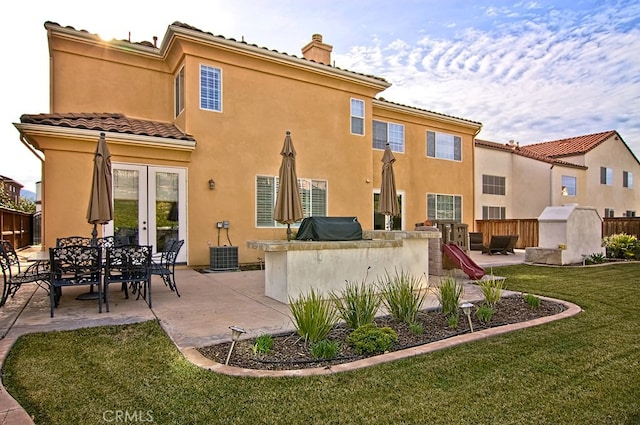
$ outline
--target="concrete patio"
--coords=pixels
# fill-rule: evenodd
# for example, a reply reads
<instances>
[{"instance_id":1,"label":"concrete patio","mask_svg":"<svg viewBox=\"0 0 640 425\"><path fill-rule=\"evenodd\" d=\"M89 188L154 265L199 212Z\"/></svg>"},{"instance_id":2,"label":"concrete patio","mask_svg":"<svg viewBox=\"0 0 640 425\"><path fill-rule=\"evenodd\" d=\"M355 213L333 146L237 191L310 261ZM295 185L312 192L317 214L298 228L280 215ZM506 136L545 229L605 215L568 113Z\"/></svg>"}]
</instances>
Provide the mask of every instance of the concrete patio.
<instances>
[{"instance_id":1,"label":"concrete patio","mask_svg":"<svg viewBox=\"0 0 640 425\"><path fill-rule=\"evenodd\" d=\"M53 318L49 314L49 297L45 290L34 284L25 285L0 310L0 358L3 362L18 337L28 333L67 330L94 326L127 324L157 319L163 328L181 352L188 353L194 348L231 340L229 326L234 325L244 328L247 332L246 337L256 336L262 333L277 333L294 330L288 306L264 295L264 271L249 271L214 273L205 273L186 267L176 270L176 278L181 297L168 289L157 276L153 277L153 309L149 308L143 299L137 300L134 295L127 299L115 284L110 290L110 312L98 313L97 302L76 300L77 295L87 291L87 287L73 288L64 288L62 298ZM0 423L23 424L33 423L24 410L0 386ZM493 267L524 262L524 250L516 250L515 255L484 255L477 251L471 251L471 258L490 274ZM463 301L473 301L483 299L480 290L459 269L451 272L464 285ZM437 300L433 293L427 297L427 306L437 306ZM432 288L438 278L431 275L430 281Z\"/></svg>"}]
</instances>

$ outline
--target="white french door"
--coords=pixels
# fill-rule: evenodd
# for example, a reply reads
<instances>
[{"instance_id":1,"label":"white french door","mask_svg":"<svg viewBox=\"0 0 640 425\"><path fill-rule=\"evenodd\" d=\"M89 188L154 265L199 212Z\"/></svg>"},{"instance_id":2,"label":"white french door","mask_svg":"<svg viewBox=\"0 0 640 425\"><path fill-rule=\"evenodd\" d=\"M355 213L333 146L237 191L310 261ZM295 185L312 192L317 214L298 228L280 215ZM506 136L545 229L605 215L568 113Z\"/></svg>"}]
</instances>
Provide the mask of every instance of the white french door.
<instances>
[{"instance_id":1,"label":"white french door","mask_svg":"<svg viewBox=\"0 0 640 425\"><path fill-rule=\"evenodd\" d=\"M178 256L177 262L186 262L186 168L160 167L115 163L112 165L113 183L113 196L114 218L105 228L105 234L114 236L130 243L146 244L154 246L154 252L161 251L164 247L165 241L170 238L184 239L185 243Z\"/></svg>"}]
</instances>

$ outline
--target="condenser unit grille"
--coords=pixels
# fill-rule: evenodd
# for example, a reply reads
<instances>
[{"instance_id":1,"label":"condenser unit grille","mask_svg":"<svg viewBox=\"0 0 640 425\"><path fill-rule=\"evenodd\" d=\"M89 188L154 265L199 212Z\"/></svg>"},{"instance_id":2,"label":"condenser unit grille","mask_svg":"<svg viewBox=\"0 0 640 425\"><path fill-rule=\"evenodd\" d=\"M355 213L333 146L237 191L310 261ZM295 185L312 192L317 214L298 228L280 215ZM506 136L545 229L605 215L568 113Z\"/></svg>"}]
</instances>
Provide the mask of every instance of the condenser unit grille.
<instances>
[{"instance_id":1,"label":"condenser unit grille","mask_svg":"<svg viewBox=\"0 0 640 425\"><path fill-rule=\"evenodd\" d=\"M238 270L238 247L232 246L224 246L220 247L210 247L210 269L213 271L223 271Z\"/></svg>"}]
</instances>

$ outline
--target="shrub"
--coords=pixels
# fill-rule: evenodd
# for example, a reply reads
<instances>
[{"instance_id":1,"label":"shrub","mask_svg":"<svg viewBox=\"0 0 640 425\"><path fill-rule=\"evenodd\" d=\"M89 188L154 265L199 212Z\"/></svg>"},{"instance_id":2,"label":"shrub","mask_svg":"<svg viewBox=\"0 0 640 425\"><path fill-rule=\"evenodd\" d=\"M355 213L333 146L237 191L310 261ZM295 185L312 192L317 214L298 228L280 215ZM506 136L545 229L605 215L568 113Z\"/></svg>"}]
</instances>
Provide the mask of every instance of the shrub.
<instances>
[{"instance_id":1,"label":"shrub","mask_svg":"<svg viewBox=\"0 0 640 425\"><path fill-rule=\"evenodd\" d=\"M541 302L540 298L534 295L530 294L525 294L524 297L525 300L533 310L533 308L537 308L540 306L540 302Z\"/></svg>"},{"instance_id":2,"label":"shrub","mask_svg":"<svg viewBox=\"0 0 640 425\"><path fill-rule=\"evenodd\" d=\"M339 345L337 341L333 341L325 339L312 345L311 349L311 353L314 359L332 359L336 357L339 349Z\"/></svg>"},{"instance_id":3,"label":"shrub","mask_svg":"<svg viewBox=\"0 0 640 425\"><path fill-rule=\"evenodd\" d=\"M629 235L625 233L618 234L614 234L603 238L603 245L606 249L607 257L627 260L640 258L640 241L633 235Z\"/></svg>"},{"instance_id":4,"label":"shrub","mask_svg":"<svg viewBox=\"0 0 640 425\"><path fill-rule=\"evenodd\" d=\"M372 323L379 308L381 303L380 295L376 294L374 285L366 286L365 280L359 285L354 282L348 282L343 290L339 293L331 293L331 298L340 318L343 320L350 329L356 329L364 324Z\"/></svg>"},{"instance_id":5,"label":"shrub","mask_svg":"<svg viewBox=\"0 0 640 425\"><path fill-rule=\"evenodd\" d=\"M289 304L290 311L293 317L294 323L298 334L304 339L305 343L314 343L326 338L329 333L336 324L338 320L338 315L333 305L330 301L322 299L312 288L309 294L300 296L299 298L294 300L290 299Z\"/></svg>"},{"instance_id":6,"label":"shrub","mask_svg":"<svg viewBox=\"0 0 640 425\"><path fill-rule=\"evenodd\" d=\"M448 276L441 281L436 295L441 305L442 311L446 316L457 315L461 297L463 293L463 287L455 281L454 277Z\"/></svg>"},{"instance_id":7,"label":"shrub","mask_svg":"<svg viewBox=\"0 0 640 425\"><path fill-rule=\"evenodd\" d=\"M492 278L487 280L482 281L481 280L479 284L487 304L492 307L496 305L502 296L502 292L504 283L504 279L498 279Z\"/></svg>"},{"instance_id":8,"label":"shrub","mask_svg":"<svg viewBox=\"0 0 640 425\"><path fill-rule=\"evenodd\" d=\"M477 307L476 312L476 316L480 322L485 323L486 323L490 322L494 313L494 309L489 305L481 305Z\"/></svg>"},{"instance_id":9,"label":"shrub","mask_svg":"<svg viewBox=\"0 0 640 425\"><path fill-rule=\"evenodd\" d=\"M449 328L453 329L457 329L458 327L459 322L459 318L458 314L453 314L453 313L448 316L447 317L447 323Z\"/></svg>"},{"instance_id":10,"label":"shrub","mask_svg":"<svg viewBox=\"0 0 640 425\"><path fill-rule=\"evenodd\" d=\"M269 334L262 334L257 337L254 344L252 348L254 355L263 355L267 354L272 350L274 342L273 337Z\"/></svg>"},{"instance_id":11,"label":"shrub","mask_svg":"<svg viewBox=\"0 0 640 425\"><path fill-rule=\"evenodd\" d=\"M396 271L395 275L391 277L387 271L385 277L379 280L379 285L381 290L382 302L394 319L400 322L408 324L414 323L417 315L427 294L427 290L421 290L421 279L413 277L408 273L403 272L399 273Z\"/></svg>"},{"instance_id":12,"label":"shrub","mask_svg":"<svg viewBox=\"0 0 640 425\"><path fill-rule=\"evenodd\" d=\"M593 253L585 258L585 264L589 265L590 264L600 264L606 262L606 257L604 254L600 253Z\"/></svg>"},{"instance_id":13,"label":"shrub","mask_svg":"<svg viewBox=\"0 0 640 425\"><path fill-rule=\"evenodd\" d=\"M347 343L354 348L356 353L368 355L368 354L383 353L391 348L397 340L397 335L395 331L389 327L378 328L375 324L368 324L360 327L353 331L347 338Z\"/></svg>"},{"instance_id":14,"label":"shrub","mask_svg":"<svg viewBox=\"0 0 640 425\"><path fill-rule=\"evenodd\" d=\"M409 329L413 334L420 335L424 333L424 328L422 324L415 322L409 325Z\"/></svg>"}]
</instances>

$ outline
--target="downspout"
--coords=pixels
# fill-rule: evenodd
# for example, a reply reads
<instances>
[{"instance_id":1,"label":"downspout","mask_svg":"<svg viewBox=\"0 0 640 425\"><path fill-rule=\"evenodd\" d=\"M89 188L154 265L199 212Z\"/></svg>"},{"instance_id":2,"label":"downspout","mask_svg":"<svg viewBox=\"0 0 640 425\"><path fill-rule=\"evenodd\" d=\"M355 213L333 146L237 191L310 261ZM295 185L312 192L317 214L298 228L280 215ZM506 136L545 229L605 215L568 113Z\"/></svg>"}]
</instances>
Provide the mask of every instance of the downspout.
<instances>
[{"instance_id":1,"label":"downspout","mask_svg":"<svg viewBox=\"0 0 640 425\"><path fill-rule=\"evenodd\" d=\"M549 196L549 206L553 206L553 184L552 171L554 167L553 163L550 168L549 183L550 187L548 188L550 189Z\"/></svg>"}]
</instances>

